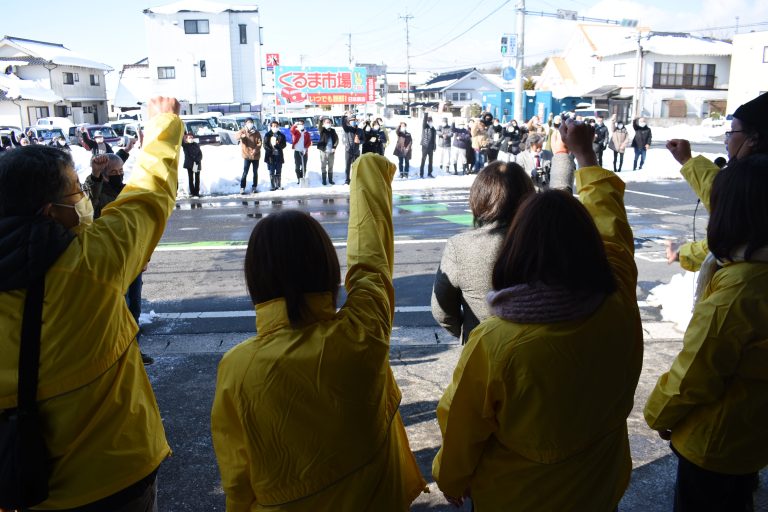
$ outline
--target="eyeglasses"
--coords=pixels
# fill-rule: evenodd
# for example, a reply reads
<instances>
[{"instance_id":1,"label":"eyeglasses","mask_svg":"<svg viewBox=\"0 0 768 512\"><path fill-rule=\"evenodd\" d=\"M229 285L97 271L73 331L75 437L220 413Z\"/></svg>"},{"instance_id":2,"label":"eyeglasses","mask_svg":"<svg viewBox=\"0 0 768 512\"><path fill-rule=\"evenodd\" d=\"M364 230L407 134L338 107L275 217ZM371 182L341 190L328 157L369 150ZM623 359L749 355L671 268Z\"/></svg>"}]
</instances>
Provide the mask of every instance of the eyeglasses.
<instances>
[{"instance_id":1,"label":"eyeglasses","mask_svg":"<svg viewBox=\"0 0 768 512\"><path fill-rule=\"evenodd\" d=\"M82 184L78 182L78 186L79 190L75 192L61 196L63 198L69 197L75 195L80 195L80 194L84 195L85 193L83 189Z\"/></svg>"},{"instance_id":2,"label":"eyeglasses","mask_svg":"<svg viewBox=\"0 0 768 512\"><path fill-rule=\"evenodd\" d=\"M729 138L733 133L740 133L745 131L743 130L733 130L731 131L726 131L725 134L725 138Z\"/></svg>"}]
</instances>

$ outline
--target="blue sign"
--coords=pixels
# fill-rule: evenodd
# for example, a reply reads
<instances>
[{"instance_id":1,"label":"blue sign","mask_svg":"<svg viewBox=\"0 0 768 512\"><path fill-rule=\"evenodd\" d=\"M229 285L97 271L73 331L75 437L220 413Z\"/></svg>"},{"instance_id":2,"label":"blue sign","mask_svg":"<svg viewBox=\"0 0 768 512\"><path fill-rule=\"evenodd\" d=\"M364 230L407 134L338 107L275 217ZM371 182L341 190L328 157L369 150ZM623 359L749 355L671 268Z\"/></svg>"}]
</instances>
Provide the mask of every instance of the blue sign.
<instances>
[{"instance_id":1,"label":"blue sign","mask_svg":"<svg viewBox=\"0 0 768 512\"><path fill-rule=\"evenodd\" d=\"M510 81L515 79L516 77L516 72L515 68L511 67L505 67L502 71L502 76L504 80Z\"/></svg>"}]
</instances>

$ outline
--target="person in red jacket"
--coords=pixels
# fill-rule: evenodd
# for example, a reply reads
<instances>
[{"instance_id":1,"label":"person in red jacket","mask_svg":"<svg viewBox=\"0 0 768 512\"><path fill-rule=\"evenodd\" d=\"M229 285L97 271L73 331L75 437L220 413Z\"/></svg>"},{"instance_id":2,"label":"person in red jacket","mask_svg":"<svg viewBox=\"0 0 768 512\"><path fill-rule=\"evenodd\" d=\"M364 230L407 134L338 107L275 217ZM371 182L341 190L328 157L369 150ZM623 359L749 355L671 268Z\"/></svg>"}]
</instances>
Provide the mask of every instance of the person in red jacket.
<instances>
[{"instance_id":1,"label":"person in red jacket","mask_svg":"<svg viewBox=\"0 0 768 512\"><path fill-rule=\"evenodd\" d=\"M297 184L301 184L306 175L306 167L308 156L308 150L312 143L309 133L304 130L304 125L303 121L299 121L289 128L292 135L292 148L294 149L295 169L297 180Z\"/></svg>"}]
</instances>

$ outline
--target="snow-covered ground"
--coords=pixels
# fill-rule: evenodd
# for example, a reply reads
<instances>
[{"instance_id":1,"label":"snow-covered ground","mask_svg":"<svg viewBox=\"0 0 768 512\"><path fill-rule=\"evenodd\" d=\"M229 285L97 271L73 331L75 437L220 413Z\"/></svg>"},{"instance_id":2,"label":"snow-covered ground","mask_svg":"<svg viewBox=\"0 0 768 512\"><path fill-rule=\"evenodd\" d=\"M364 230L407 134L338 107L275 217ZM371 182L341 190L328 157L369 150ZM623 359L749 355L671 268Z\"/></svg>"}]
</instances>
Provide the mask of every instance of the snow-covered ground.
<instances>
[{"instance_id":1,"label":"snow-covered ground","mask_svg":"<svg viewBox=\"0 0 768 512\"><path fill-rule=\"evenodd\" d=\"M309 186L304 188L298 186L294 169L293 153L289 146L284 152L285 160L282 171L283 191L269 192L269 178L266 163L262 160L259 165L258 178L258 194L267 197L281 196L290 197L301 197L323 195L337 195L348 190L344 184L344 151L342 147L338 148L335 155L334 178L336 185L323 187L321 183L319 154L315 147L310 148L308 167ZM202 146L201 194L225 196L239 193L243 163L239 145L206 146ZM435 160L434 171L435 179L418 179L421 150L419 145L421 120L412 118L408 123L414 138L413 153L409 180L396 178L393 187L394 191L451 188L469 188L475 176L459 176L449 175L439 169L439 165ZM643 182L681 179L679 165L666 149L652 149L648 151L645 165L642 171L631 172L634 154L630 147L626 150L621 178L626 182ZM723 134L724 127L678 125L668 128L653 128L653 140L666 140L672 138L685 138L697 142L711 142L712 138ZM90 153L76 146L72 152L82 181L88 175ZM189 186L186 170L180 168L179 181L179 197L187 197ZM385 153L390 160L397 164L397 158L393 156L395 141L394 131L390 131L390 142ZM125 166L126 179L129 179L139 149L134 149ZM605 168L612 168L613 152L607 149L603 155ZM252 173L246 187L249 192L252 181ZM713 159L719 154L704 154Z\"/></svg>"},{"instance_id":2,"label":"snow-covered ground","mask_svg":"<svg viewBox=\"0 0 768 512\"><path fill-rule=\"evenodd\" d=\"M668 322L672 322L679 331L685 332L692 315L694 297L698 272L684 272L674 275L668 284L659 285L651 290L646 300L647 304L651 306L660 306L663 320Z\"/></svg>"}]
</instances>

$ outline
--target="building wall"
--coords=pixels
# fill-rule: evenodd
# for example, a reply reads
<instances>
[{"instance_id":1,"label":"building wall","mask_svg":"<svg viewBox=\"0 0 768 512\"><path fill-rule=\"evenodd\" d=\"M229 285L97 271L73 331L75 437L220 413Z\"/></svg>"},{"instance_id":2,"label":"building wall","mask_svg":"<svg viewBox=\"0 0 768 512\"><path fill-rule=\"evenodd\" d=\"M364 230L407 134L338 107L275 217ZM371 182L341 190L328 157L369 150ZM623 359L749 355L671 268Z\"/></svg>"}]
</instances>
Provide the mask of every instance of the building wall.
<instances>
[{"instance_id":1,"label":"building wall","mask_svg":"<svg viewBox=\"0 0 768 512\"><path fill-rule=\"evenodd\" d=\"M727 101L727 113L732 114L740 105L753 99L762 93L768 91L768 31L734 35L733 43L733 54L731 64L728 96Z\"/></svg>"},{"instance_id":2,"label":"building wall","mask_svg":"<svg viewBox=\"0 0 768 512\"><path fill-rule=\"evenodd\" d=\"M206 111L205 103L261 103L261 55L258 13L202 13L184 12L165 15L146 13L145 24L149 53L149 70L154 94L174 96L195 106L194 112ZM185 34L184 20L209 20L209 34ZM175 79L159 79L157 67L175 67ZM247 44L240 44L239 25L247 24ZM201 76L200 61L205 61L206 76Z\"/></svg>"}]
</instances>

